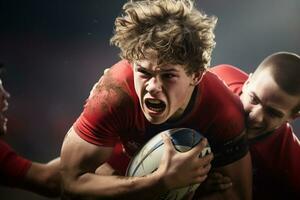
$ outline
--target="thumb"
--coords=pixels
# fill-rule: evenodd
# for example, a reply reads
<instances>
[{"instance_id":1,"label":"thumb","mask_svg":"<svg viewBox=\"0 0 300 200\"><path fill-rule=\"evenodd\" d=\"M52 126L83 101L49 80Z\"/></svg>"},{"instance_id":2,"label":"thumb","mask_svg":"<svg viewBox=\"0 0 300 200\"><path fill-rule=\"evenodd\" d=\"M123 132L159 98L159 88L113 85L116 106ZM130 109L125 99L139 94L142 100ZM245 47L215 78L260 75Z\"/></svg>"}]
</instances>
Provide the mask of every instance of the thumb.
<instances>
[{"instance_id":1,"label":"thumb","mask_svg":"<svg viewBox=\"0 0 300 200\"><path fill-rule=\"evenodd\" d=\"M203 138L196 146L189 151L187 151L191 154L194 154L201 155L202 150L207 146L208 142L206 138Z\"/></svg>"},{"instance_id":2,"label":"thumb","mask_svg":"<svg viewBox=\"0 0 300 200\"><path fill-rule=\"evenodd\" d=\"M165 150L172 151L175 149L173 144L169 135L165 133L162 133L161 136L163 140L165 146Z\"/></svg>"}]
</instances>

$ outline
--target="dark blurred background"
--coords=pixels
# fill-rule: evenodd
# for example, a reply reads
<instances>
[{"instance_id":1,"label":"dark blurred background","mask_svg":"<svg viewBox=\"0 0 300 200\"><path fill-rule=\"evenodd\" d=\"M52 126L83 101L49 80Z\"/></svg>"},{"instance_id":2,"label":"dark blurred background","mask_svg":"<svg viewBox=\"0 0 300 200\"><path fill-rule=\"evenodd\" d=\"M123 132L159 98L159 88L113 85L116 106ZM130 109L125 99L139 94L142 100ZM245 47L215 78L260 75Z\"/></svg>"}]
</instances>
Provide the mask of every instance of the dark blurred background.
<instances>
[{"instance_id":1,"label":"dark blurred background","mask_svg":"<svg viewBox=\"0 0 300 200\"><path fill-rule=\"evenodd\" d=\"M66 0L0 0L0 61L6 65L6 72L3 78L4 85L11 95L9 111L8 135L4 138L22 155L33 160L45 162L59 155L61 145L66 132L81 112L84 101L93 85L102 74L104 69L118 61L118 50L109 45L109 39L112 35L114 18L119 15L125 0L80 0L76 1ZM247 72L253 71L260 61L268 55L277 51L291 51L300 54L300 0L254 0L250 1L232 0L198 0L197 5L209 15L215 15L219 18L216 33L217 46L213 53L212 65L227 63L237 66ZM20 199L43 200L48 199L28 192L4 188L0 188L0 200L12 199ZM294 125L295 132L300 136L300 119Z\"/></svg>"}]
</instances>

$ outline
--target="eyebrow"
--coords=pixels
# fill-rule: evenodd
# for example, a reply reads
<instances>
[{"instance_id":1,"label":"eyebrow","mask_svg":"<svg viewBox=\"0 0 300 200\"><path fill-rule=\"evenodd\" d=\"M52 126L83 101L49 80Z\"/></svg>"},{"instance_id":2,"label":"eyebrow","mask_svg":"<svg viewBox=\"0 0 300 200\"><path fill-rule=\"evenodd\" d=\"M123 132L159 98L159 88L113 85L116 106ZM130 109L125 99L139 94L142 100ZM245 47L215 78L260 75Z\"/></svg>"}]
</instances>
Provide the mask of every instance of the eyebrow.
<instances>
[{"instance_id":1,"label":"eyebrow","mask_svg":"<svg viewBox=\"0 0 300 200\"><path fill-rule=\"evenodd\" d=\"M168 68L170 69L166 68L168 69L161 68L160 67L158 71L161 72L178 72L178 70L174 68ZM135 65L136 63L137 68L147 71L153 71L151 70L150 70L144 67L139 63L136 62Z\"/></svg>"},{"instance_id":2,"label":"eyebrow","mask_svg":"<svg viewBox=\"0 0 300 200\"><path fill-rule=\"evenodd\" d=\"M136 69L139 70L145 71L148 72L152 70L149 70L146 68L137 63L136 64Z\"/></svg>"},{"instance_id":3,"label":"eyebrow","mask_svg":"<svg viewBox=\"0 0 300 200\"><path fill-rule=\"evenodd\" d=\"M162 69L159 71L166 72L178 72L178 70L173 68L169 68L171 69Z\"/></svg>"}]
</instances>

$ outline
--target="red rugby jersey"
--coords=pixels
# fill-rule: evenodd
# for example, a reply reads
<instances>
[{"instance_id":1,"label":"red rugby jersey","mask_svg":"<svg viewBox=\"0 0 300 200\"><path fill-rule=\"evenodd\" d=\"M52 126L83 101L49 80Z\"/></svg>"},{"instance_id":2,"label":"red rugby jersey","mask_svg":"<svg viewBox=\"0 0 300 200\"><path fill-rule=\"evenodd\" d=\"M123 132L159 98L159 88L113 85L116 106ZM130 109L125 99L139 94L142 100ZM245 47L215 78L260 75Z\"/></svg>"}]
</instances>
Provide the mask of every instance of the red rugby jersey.
<instances>
[{"instance_id":1,"label":"red rugby jersey","mask_svg":"<svg viewBox=\"0 0 300 200\"><path fill-rule=\"evenodd\" d=\"M238 151L227 156L217 155L224 153L224 144L232 143L231 141L240 135L244 129L244 115L241 103L236 95L233 95L218 77L210 72L205 73L200 83L195 89L192 99L189 104L181 119L174 121L168 121L162 124L156 125L149 123L145 117L140 107L138 98L135 92L133 78L133 73L131 64L127 60L123 60L110 68L109 72L104 75L93 89L85 105L82 113L75 123L74 127L78 135L86 141L96 145L113 147L117 143L121 142L127 155L132 156L152 137L161 131L171 128L178 128L183 127L195 129L207 137L215 156L216 166L223 166L240 159L247 153L247 148L243 151Z\"/></svg>"},{"instance_id":2,"label":"red rugby jersey","mask_svg":"<svg viewBox=\"0 0 300 200\"><path fill-rule=\"evenodd\" d=\"M31 161L25 159L17 154L10 146L0 139L0 183L4 185L13 186L14 186L23 179L23 178L27 172L31 165Z\"/></svg>"},{"instance_id":3,"label":"red rugby jersey","mask_svg":"<svg viewBox=\"0 0 300 200\"><path fill-rule=\"evenodd\" d=\"M288 123L283 125L267 137L260 140L251 142L250 145L250 150L252 158L254 180L253 178L254 188L254 199L300 199L300 143L298 138L293 132L292 127ZM240 95L242 91L242 87L248 76L246 73L235 67L230 65L218 65L218 66L211 68L210 71L219 76L235 94Z\"/></svg>"}]
</instances>

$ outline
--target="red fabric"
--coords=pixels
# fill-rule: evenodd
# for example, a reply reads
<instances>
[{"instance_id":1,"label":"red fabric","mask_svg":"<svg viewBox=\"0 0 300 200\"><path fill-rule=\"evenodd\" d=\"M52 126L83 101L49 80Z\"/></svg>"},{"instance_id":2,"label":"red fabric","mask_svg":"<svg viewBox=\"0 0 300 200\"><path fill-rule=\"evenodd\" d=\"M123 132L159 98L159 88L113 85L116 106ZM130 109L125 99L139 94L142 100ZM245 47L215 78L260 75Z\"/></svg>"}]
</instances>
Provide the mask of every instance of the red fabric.
<instances>
[{"instance_id":1,"label":"red fabric","mask_svg":"<svg viewBox=\"0 0 300 200\"><path fill-rule=\"evenodd\" d=\"M223 144L241 134L244 129L244 115L241 103L236 95L233 95L217 76L209 72L204 75L200 84L196 89L194 104L190 104L187 109L188 110L181 119L175 122L168 122L158 125L154 125L149 123L144 116L139 104L138 98L135 93L133 79L133 74L132 67L129 62L123 60L112 67L109 72L100 79L98 85L94 88L89 97L82 113L74 125L76 131L80 137L88 142L98 145L105 146L114 146L116 143L121 142L127 155L132 156L153 136L163 130L180 127L192 128L198 131L207 137L213 149Z\"/></svg>"},{"instance_id":2,"label":"red fabric","mask_svg":"<svg viewBox=\"0 0 300 200\"><path fill-rule=\"evenodd\" d=\"M4 142L5 141L0 140L0 183L6 185L13 186L17 184L17 183L21 181L27 172L31 165L31 161L27 160L16 154L16 152L8 145Z\"/></svg>"},{"instance_id":3,"label":"red fabric","mask_svg":"<svg viewBox=\"0 0 300 200\"><path fill-rule=\"evenodd\" d=\"M128 165L130 161L130 158L124 152L124 151L123 147L121 143L117 143L115 147L112 155L108 162L114 169L115 170L121 175L125 175L126 174L126 170Z\"/></svg>"},{"instance_id":4,"label":"red fabric","mask_svg":"<svg viewBox=\"0 0 300 200\"><path fill-rule=\"evenodd\" d=\"M209 71L210 71L219 77L229 88L234 94L240 95L241 93L242 87L248 78L248 74L233 66L224 64L225 65L219 65L210 69Z\"/></svg>"},{"instance_id":5,"label":"red fabric","mask_svg":"<svg viewBox=\"0 0 300 200\"><path fill-rule=\"evenodd\" d=\"M254 199L300 199L300 143L289 124L284 124L268 137L251 144L250 149L253 164L254 184ZM235 94L240 95L242 87L248 76L246 73L230 65L221 65L214 67L209 70L219 76Z\"/></svg>"}]
</instances>

